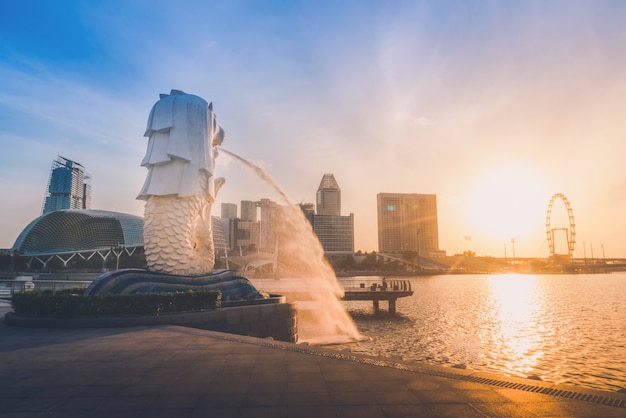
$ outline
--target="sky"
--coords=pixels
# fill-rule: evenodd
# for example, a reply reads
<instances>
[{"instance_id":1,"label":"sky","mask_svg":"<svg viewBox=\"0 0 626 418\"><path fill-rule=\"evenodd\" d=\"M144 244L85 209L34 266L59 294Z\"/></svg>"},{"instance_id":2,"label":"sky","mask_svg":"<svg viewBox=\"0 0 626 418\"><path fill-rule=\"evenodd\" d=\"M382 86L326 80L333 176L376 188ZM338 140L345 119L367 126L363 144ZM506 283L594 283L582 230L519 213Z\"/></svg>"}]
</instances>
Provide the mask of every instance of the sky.
<instances>
[{"instance_id":1,"label":"sky","mask_svg":"<svg viewBox=\"0 0 626 418\"><path fill-rule=\"evenodd\" d=\"M143 215L143 202L135 199L148 172L140 165L148 141L143 136L150 109L161 94L176 88L213 102L218 121L227 133L222 147L263 167L294 203L315 202L315 193L324 173L333 173L342 191L342 214L355 214L355 250L377 251L377 193L420 193L437 195L440 248L450 254L473 251L480 256L546 257L551 254L546 237L547 210L553 194L564 194L575 220L576 256L626 258L626 104L626 1L366 1L242 1L0 0L0 248L10 248L22 229L40 214L52 161L59 155L81 163L92 175L92 208ZM274 197L273 191L237 160L223 153L217 159L216 175L227 179L212 214L219 215L220 203ZM550 228L571 229L564 199L556 198L550 217ZM557 230L556 251L567 244L565 235Z\"/></svg>"}]
</instances>

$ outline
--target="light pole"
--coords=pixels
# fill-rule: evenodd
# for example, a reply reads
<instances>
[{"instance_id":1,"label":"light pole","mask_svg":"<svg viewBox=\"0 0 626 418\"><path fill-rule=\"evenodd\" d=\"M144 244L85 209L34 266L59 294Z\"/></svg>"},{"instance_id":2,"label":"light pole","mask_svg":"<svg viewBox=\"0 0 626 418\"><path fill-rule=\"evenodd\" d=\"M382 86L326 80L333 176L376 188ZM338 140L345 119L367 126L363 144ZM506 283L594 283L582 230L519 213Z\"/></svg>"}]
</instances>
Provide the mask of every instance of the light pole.
<instances>
[{"instance_id":1,"label":"light pole","mask_svg":"<svg viewBox=\"0 0 626 418\"><path fill-rule=\"evenodd\" d=\"M419 227L417 230L417 257L418 271L421 271L420 251L420 234L421 230Z\"/></svg>"},{"instance_id":2,"label":"light pole","mask_svg":"<svg viewBox=\"0 0 626 418\"><path fill-rule=\"evenodd\" d=\"M603 265L604 273L606 273L606 260L604 246L602 243L601 245L603 256Z\"/></svg>"},{"instance_id":3,"label":"light pole","mask_svg":"<svg viewBox=\"0 0 626 418\"><path fill-rule=\"evenodd\" d=\"M513 238L511 239L512 247L513 264L515 267L516 262L515 251L515 238Z\"/></svg>"}]
</instances>

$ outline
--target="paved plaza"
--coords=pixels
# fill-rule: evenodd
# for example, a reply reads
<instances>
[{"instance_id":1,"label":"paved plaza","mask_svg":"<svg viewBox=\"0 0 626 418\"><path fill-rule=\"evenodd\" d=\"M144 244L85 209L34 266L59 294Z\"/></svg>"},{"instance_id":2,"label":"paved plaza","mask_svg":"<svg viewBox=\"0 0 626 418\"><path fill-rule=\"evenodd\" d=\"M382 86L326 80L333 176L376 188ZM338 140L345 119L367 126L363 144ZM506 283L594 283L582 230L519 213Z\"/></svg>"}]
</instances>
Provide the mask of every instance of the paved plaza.
<instances>
[{"instance_id":1,"label":"paved plaza","mask_svg":"<svg viewBox=\"0 0 626 418\"><path fill-rule=\"evenodd\" d=\"M309 417L626 417L626 394L594 391L575 387L522 379L513 379L495 375L358 355L350 353L175 326L86 329L48 329L11 327L0 323L0 417ZM0 307L0 316L9 310L7 305Z\"/></svg>"}]
</instances>

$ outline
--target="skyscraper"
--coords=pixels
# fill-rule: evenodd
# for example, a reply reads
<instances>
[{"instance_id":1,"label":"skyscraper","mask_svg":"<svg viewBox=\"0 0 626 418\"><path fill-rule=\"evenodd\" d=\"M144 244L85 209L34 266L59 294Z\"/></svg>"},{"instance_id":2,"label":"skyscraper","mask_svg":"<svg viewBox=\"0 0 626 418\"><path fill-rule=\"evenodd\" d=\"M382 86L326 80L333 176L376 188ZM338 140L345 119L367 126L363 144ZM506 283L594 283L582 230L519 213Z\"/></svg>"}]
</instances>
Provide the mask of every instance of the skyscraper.
<instances>
[{"instance_id":1,"label":"skyscraper","mask_svg":"<svg viewBox=\"0 0 626 418\"><path fill-rule=\"evenodd\" d=\"M280 231L281 219L284 215L284 211L283 207L267 198L264 198L259 201L260 213L260 237L259 244L261 252L273 253L276 251L277 237Z\"/></svg>"},{"instance_id":2,"label":"skyscraper","mask_svg":"<svg viewBox=\"0 0 626 418\"><path fill-rule=\"evenodd\" d=\"M378 220L378 241L379 251L383 253L391 252L398 253L409 251L413 251L423 256L427 256L432 252L439 251L438 232L438 225L436 195L426 194L378 193L377 198Z\"/></svg>"},{"instance_id":3,"label":"skyscraper","mask_svg":"<svg viewBox=\"0 0 626 418\"><path fill-rule=\"evenodd\" d=\"M237 218L237 205L232 203L222 203L221 206L221 218L229 218L233 219Z\"/></svg>"},{"instance_id":4,"label":"skyscraper","mask_svg":"<svg viewBox=\"0 0 626 418\"><path fill-rule=\"evenodd\" d=\"M241 200L241 214L240 218L244 221L255 222L257 221L257 202L251 201L247 201Z\"/></svg>"},{"instance_id":5,"label":"skyscraper","mask_svg":"<svg viewBox=\"0 0 626 418\"><path fill-rule=\"evenodd\" d=\"M326 254L354 254L354 218L353 214L346 216L341 216L341 191L337 182L332 174L324 174L316 194L316 198L317 214L310 213L311 208L303 207L303 211L312 224L313 229L319 240Z\"/></svg>"},{"instance_id":6,"label":"skyscraper","mask_svg":"<svg viewBox=\"0 0 626 418\"><path fill-rule=\"evenodd\" d=\"M354 254L354 214L348 216L318 215L313 215L313 229L319 240L326 254Z\"/></svg>"},{"instance_id":7,"label":"skyscraper","mask_svg":"<svg viewBox=\"0 0 626 418\"><path fill-rule=\"evenodd\" d=\"M65 158L59 155L53 162L51 170L43 206L42 211L42 215L53 211L65 209L89 209L91 200L91 187L89 183L90 177L82 165L78 163Z\"/></svg>"},{"instance_id":8,"label":"skyscraper","mask_svg":"<svg viewBox=\"0 0 626 418\"><path fill-rule=\"evenodd\" d=\"M324 174L321 182L318 188L316 195L317 215L324 215L341 216L341 191L336 180L332 174Z\"/></svg>"}]
</instances>

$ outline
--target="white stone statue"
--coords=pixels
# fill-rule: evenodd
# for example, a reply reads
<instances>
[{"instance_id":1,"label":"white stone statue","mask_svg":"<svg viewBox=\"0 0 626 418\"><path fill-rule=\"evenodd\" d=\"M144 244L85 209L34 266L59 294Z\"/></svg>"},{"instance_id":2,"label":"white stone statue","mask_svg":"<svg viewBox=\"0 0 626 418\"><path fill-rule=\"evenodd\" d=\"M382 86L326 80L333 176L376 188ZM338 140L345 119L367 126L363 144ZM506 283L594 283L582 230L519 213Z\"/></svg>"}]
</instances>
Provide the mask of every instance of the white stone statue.
<instances>
[{"instance_id":1,"label":"white stone statue","mask_svg":"<svg viewBox=\"0 0 626 418\"><path fill-rule=\"evenodd\" d=\"M150 112L145 136L149 138L147 151L141 165L148 169L146 181L137 198L146 201L144 212L144 250L149 270L180 275L199 275L211 272L214 266L214 248L211 227L211 209L217 193L224 182L223 178L213 178L217 148L224 139L224 131L217 123L211 104L199 97L173 89L169 95L162 94Z\"/></svg>"}]
</instances>

